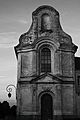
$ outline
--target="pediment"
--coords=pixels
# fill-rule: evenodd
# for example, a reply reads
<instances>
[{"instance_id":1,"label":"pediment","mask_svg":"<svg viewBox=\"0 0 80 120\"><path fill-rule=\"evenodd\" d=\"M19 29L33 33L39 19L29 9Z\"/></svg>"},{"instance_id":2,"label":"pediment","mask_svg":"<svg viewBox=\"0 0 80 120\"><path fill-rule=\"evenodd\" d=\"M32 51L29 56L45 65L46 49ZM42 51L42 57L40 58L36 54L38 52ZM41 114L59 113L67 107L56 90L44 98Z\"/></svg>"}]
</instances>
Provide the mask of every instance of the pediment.
<instances>
[{"instance_id":1,"label":"pediment","mask_svg":"<svg viewBox=\"0 0 80 120\"><path fill-rule=\"evenodd\" d=\"M62 81L63 80L59 77L58 76L47 73L43 74L39 76L38 76L30 81L32 82L35 83L33 82L38 83L61 83Z\"/></svg>"}]
</instances>

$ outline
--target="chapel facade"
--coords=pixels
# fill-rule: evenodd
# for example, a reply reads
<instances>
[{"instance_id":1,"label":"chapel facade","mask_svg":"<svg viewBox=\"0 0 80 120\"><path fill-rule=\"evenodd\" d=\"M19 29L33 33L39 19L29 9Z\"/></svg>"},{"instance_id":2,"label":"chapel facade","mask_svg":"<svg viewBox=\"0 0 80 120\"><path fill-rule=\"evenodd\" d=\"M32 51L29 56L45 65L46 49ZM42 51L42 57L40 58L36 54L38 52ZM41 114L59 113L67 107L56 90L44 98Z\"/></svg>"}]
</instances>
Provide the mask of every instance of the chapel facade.
<instances>
[{"instance_id":1,"label":"chapel facade","mask_svg":"<svg viewBox=\"0 0 80 120\"><path fill-rule=\"evenodd\" d=\"M73 44L71 36L64 32L60 24L59 16L59 12L52 7L50 6L45 5L38 7L32 14L32 24L28 32L25 33L21 35L19 39L19 43L15 48L15 50L18 62L17 81L17 94L16 92L17 98L17 115L26 116L29 118L37 119L42 120L55 120L55 118L60 119L61 116L72 116L77 115L76 99L77 93L75 83L76 78L75 75L75 53L77 50L77 46ZM79 110L78 113L79 115Z\"/></svg>"}]
</instances>

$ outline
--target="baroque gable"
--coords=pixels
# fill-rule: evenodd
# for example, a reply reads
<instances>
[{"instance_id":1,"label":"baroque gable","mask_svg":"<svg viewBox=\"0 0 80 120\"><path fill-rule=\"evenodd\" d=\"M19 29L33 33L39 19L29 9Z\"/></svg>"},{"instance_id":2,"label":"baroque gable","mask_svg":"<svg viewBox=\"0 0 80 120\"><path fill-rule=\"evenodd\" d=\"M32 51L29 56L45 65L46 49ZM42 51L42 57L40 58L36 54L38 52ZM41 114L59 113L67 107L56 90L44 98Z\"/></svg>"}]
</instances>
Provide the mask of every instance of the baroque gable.
<instances>
[{"instance_id":1,"label":"baroque gable","mask_svg":"<svg viewBox=\"0 0 80 120\"><path fill-rule=\"evenodd\" d=\"M76 52L77 48L77 46L72 43L72 39L71 36L64 32L60 24L60 20L58 11L53 8L53 7L45 5L44 5L42 6L41 6L32 13L32 23L30 28L29 31L21 35L19 39L19 43L15 48L15 50L16 52L20 50L24 50L28 49L35 48L38 43L39 39L40 40L44 41L44 39L49 38L53 43L54 45L56 42L56 46L57 44L59 45L59 49L67 50L71 50L75 52Z\"/></svg>"}]
</instances>

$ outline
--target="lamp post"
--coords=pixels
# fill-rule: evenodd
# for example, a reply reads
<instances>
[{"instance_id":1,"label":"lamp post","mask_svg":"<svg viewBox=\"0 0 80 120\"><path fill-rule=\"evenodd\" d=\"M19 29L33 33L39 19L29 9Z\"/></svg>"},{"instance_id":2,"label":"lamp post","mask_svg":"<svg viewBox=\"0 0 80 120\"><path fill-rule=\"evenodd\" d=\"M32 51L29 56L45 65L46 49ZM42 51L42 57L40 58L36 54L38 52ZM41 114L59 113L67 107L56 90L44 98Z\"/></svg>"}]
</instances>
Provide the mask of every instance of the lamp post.
<instances>
[{"instance_id":1,"label":"lamp post","mask_svg":"<svg viewBox=\"0 0 80 120\"><path fill-rule=\"evenodd\" d=\"M12 90L13 86L15 89L16 91L16 89L15 85L11 84L10 84L6 87L6 91L8 92L8 97L10 98L12 94L11 93L13 89Z\"/></svg>"}]
</instances>

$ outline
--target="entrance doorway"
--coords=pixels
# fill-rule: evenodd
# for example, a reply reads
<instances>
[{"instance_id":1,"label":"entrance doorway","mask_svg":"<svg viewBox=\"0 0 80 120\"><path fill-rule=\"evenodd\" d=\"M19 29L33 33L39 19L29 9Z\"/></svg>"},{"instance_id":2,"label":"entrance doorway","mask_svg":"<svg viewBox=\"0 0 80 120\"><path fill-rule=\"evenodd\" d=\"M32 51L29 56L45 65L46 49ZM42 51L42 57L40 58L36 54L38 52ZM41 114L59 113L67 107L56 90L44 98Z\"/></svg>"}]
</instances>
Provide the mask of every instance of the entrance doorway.
<instances>
[{"instance_id":1,"label":"entrance doorway","mask_svg":"<svg viewBox=\"0 0 80 120\"><path fill-rule=\"evenodd\" d=\"M53 105L52 96L50 94L46 93L47 94L43 94L41 98L41 120L52 120L53 118Z\"/></svg>"}]
</instances>

